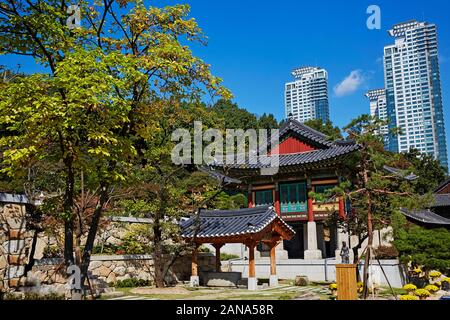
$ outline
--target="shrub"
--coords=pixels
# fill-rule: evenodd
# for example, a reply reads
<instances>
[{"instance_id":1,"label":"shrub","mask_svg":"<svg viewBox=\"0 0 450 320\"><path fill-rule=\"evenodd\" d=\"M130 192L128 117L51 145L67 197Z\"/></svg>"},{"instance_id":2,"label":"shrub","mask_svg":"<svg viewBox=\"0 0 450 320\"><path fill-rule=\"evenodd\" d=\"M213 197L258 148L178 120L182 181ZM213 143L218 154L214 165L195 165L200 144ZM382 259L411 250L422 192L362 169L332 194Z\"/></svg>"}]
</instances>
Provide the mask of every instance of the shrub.
<instances>
[{"instance_id":1,"label":"shrub","mask_svg":"<svg viewBox=\"0 0 450 320\"><path fill-rule=\"evenodd\" d=\"M418 300L420 299L416 296L410 295L402 295L401 297L400 295L400 300L406 301L409 300Z\"/></svg>"},{"instance_id":2,"label":"shrub","mask_svg":"<svg viewBox=\"0 0 450 320\"><path fill-rule=\"evenodd\" d=\"M54 245L44 247L43 256L43 258L58 258L63 256L62 251L58 246Z\"/></svg>"},{"instance_id":3,"label":"shrub","mask_svg":"<svg viewBox=\"0 0 450 320\"><path fill-rule=\"evenodd\" d=\"M404 290L409 291L413 291L417 290L417 286L413 284L406 284L403 288Z\"/></svg>"},{"instance_id":4,"label":"shrub","mask_svg":"<svg viewBox=\"0 0 450 320\"><path fill-rule=\"evenodd\" d=\"M232 254L222 253L221 252L220 257L222 261L226 261L235 259L239 259L240 257L238 255Z\"/></svg>"},{"instance_id":5,"label":"shrub","mask_svg":"<svg viewBox=\"0 0 450 320\"><path fill-rule=\"evenodd\" d=\"M435 271L431 271L429 274L430 277L433 278L439 278L442 274L441 272L437 271L433 270Z\"/></svg>"},{"instance_id":6,"label":"shrub","mask_svg":"<svg viewBox=\"0 0 450 320\"><path fill-rule=\"evenodd\" d=\"M198 252L207 253L211 253L211 252L210 248L207 247L203 245L199 247Z\"/></svg>"},{"instance_id":7,"label":"shrub","mask_svg":"<svg viewBox=\"0 0 450 320\"><path fill-rule=\"evenodd\" d=\"M150 286L152 281L134 278L128 278L130 279L120 280L115 284L115 287L122 288L126 288L141 287Z\"/></svg>"},{"instance_id":8,"label":"shrub","mask_svg":"<svg viewBox=\"0 0 450 320\"><path fill-rule=\"evenodd\" d=\"M397 249L393 246L380 246L374 250L375 252L376 257L379 259L396 259L399 257L399 253Z\"/></svg>"},{"instance_id":9,"label":"shrub","mask_svg":"<svg viewBox=\"0 0 450 320\"><path fill-rule=\"evenodd\" d=\"M439 289L437 286L433 285L427 285L424 289L432 293L434 293L440 290Z\"/></svg>"},{"instance_id":10,"label":"shrub","mask_svg":"<svg viewBox=\"0 0 450 320\"><path fill-rule=\"evenodd\" d=\"M419 297L429 297L431 295L429 291L425 289L419 289L415 290L414 294Z\"/></svg>"}]
</instances>

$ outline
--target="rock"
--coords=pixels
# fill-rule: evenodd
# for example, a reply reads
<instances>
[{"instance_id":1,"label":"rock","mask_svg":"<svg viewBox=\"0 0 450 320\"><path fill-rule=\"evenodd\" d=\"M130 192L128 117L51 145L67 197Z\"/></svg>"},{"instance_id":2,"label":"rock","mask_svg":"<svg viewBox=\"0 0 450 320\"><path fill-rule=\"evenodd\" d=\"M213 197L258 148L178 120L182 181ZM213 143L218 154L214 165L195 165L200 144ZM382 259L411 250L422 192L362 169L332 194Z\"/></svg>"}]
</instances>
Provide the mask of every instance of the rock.
<instances>
[{"instance_id":1,"label":"rock","mask_svg":"<svg viewBox=\"0 0 450 320\"><path fill-rule=\"evenodd\" d=\"M126 268L122 266L119 266L114 269L114 273L118 276L124 276L127 272Z\"/></svg>"},{"instance_id":2,"label":"rock","mask_svg":"<svg viewBox=\"0 0 450 320\"><path fill-rule=\"evenodd\" d=\"M43 239L39 237L36 242L36 245L34 254L33 258L37 260L43 259L45 247L47 246L47 242Z\"/></svg>"},{"instance_id":3,"label":"rock","mask_svg":"<svg viewBox=\"0 0 450 320\"><path fill-rule=\"evenodd\" d=\"M116 276L112 271L108 277L107 277L106 281L108 284L111 283L116 283L117 279L116 280Z\"/></svg>"},{"instance_id":4,"label":"rock","mask_svg":"<svg viewBox=\"0 0 450 320\"><path fill-rule=\"evenodd\" d=\"M0 269L2 269L6 268L7 264L6 257L5 255L1 255L0 258Z\"/></svg>"},{"instance_id":5,"label":"rock","mask_svg":"<svg viewBox=\"0 0 450 320\"><path fill-rule=\"evenodd\" d=\"M101 261L94 261L90 262L89 268L90 270L94 270L102 266L103 265ZM106 267L108 267L107 265Z\"/></svg>"},{"instance_id":6,"label":"rock","mask_svg":"<svg viewBox=\"0 0 450 320\"><path fill-rule=\"evenodd\" d=\"M103 266L99 267L96 271L98 272L96 272L99 276L107 278L111 272L112 271L108 268L102 265Z\"/></svg>"},{"instance_id":7,"label":"rock","mask_svg":"<svg viewBox=\"0 0 450 320\"><path fill-rule=\"evenodd\" d=\"M106 267L110 268L112 266L112 262L110 261L103 261L103 265Z\"/></svg>"},{"instance_id":8,"label":"rock","mask_svg":"<svg viewBox=\"0 0 450 320\"><path fill-rule=\"evenodd\" d=\"M296 286L305 286L309 285L309 281L308 277L304 276L296 276L294 284Z\"/></svg>"}]
</instances>

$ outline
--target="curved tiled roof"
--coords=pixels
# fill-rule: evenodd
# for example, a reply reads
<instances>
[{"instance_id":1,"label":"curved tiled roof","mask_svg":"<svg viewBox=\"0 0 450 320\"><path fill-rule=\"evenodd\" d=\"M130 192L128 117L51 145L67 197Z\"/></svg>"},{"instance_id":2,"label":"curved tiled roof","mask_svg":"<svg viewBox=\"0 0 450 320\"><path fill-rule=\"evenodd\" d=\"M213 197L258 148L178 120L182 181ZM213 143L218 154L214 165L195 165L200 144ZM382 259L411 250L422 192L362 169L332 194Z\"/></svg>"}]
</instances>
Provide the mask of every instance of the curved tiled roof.
<instances>
[{"instance_id":1,"label":"curved tiled roof","mask_svg":"<svg viewBox=\"0 0 450 320\"><path fill-rule=\"evenodd\" d=\"M440 207L445 207L450 206L450 194L435 194L434 196L435 200L431 206L429 206L433 208Z\"/></svg>"},{"instance_id":2,"label":"curved tiled roof","mask_svg":"<svg viewBox=\"0 0 450 320\"><path fill-rule=\"evenodd\" d=\"M450 219L445 218L429 210L410 211L405 209L401 209L402 214L412 219L422 223L436 225L443 225L450 226Z\"/></svg>"},{"instance_id":3,"label":"curved tiled roof","mask_svg":"<svg viewBox=\"0 0 450 320\"><path fill-rule=\"evenodd\" d=\"M288 234L294 235L295 233L293 229L276 214L273 207L258 207L254 208L228 211L201 211L199 216L200 224L196 237L199 238L209 238L242 236L256 234L260 232L269 225L274 222L278 223ZM197 225L197 217L192 217L181 223L182 233L182 237L187 238L193 238Z\"/></svg>"},{"instance_id":4,"label":"curved tiled roof","mask_svg":"<svg viewBox=\"0 0 450 320\"><path fill-rule=\"evenodd\" d=\"M313 151L301 153L291 154L279 155L279 166L283 167L299 165L305 165L323 161L329 160L343 156L347 155L359 149L359 145L354 143L350 143L345 145L339 145L326 149L321 149ZM272 165L264 160L264 163L260 157L256 158L255 156L255 161L250 161L250 159L246 158L244 163L240 163L229 165L227 165L231 168L242 169L253 169L268 168Z\"/></svg>"},{"instance_id":5,"label":"curved tiled roof","mask_svg":"<svg viewBox=\"0 0 450 320\"><path fill-rule=\"evenodd\" d=\"M295 133L315 144L317 144L326 147L330 147L334 145L333 142L328 140L326 135L299 122L291 119L287 122L281 127L279 132L280 138L287 134L290 130Z\"/></svg>"}]
</instances>

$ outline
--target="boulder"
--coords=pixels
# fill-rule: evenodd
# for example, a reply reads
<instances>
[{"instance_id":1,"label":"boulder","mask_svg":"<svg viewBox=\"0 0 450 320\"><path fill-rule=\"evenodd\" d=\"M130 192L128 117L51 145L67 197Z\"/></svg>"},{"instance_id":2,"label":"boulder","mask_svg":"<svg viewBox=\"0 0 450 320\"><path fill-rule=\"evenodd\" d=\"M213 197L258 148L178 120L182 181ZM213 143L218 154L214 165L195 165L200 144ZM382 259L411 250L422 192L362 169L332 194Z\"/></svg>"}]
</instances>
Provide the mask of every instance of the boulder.
<instances>
[{"instance_id":1,"label":"boulder","mask_svg":"<svg viewBox=\"0 0 450 320\"><path fill-rule=\"evenodd\" d=\"M309 281L308 277L304 276L296 276L294 284L296 286L307 286L309 285Z\"/></svg>"},{"instance_id":2,"label":"boulder","mask_svg":"<svg viewBox=\"0 0 450 320\"><path fill-rule=\"evenodd\" d=\"M96 272L99 276L107 278L111 272L112 271L108 268L102 265L102 266L97 269Z\"/></svg>"},{"instance_id":3,"label":"boulder","mask_svg":"<svg viewBox=\"0 0 450 320\"><path fill-rule=\"evenodd\" d=\"M116 283L117 279L116 278L116 274L115 276L114 272L111 272L107 278L106 281L108 284L111 283Z\"/></svg>"},{"instance_id":4,"label":"boulder","mask_svg":"<svg viewBox=\"0 0 450 320\"><path fill-rule=\"evenodd\" d=\"M115 268L114 267L114 272L116 275L117 276L123 276L128 273L127 272L126 268L123 266L119 266Z\"/></svg>"}]
</instances>

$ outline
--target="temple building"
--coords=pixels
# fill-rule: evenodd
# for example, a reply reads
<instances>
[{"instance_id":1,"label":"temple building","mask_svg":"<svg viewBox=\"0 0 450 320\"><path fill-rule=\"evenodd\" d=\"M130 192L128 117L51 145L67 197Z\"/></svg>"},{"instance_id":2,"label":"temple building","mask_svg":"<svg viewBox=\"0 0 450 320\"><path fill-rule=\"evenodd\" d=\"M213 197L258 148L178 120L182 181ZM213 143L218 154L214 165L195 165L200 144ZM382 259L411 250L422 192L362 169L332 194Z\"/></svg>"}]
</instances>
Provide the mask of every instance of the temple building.
<instances>
[{"instance_id":1,"label":"temple building","mask_svg":"<svg viewBox=\"0 0 450 320\"><path fill-rule=\"evenodd\" d=\"M295 120L290 119L280 128L279 143L277 147L270 150L270 154L279 154L279 162L276 175L262 175L262 169L267 169L267 165L262 161L232 165L216 165L216 170L220 170L230 177L239 180L241 191L248 194L248 208L271 206L282 220L286 222L296 233L290 240L284 240L277 248L277 254L289 259L299 259L314 260L334 257L343 240L348 242L349 237L335 227L327 224L328 216L338 213L342 219L346 214L346 205L342 199L334 198L324 202L316 202L308 195L311 191L319 194L323 193L339 184L340 180L339 174L344 166L344 160L359 149L358 145L351 141L331 141L323 134ZM257 247L261 257L268 256L269 248L262 243ZM247 253L240 254L246 247L234 247L234 252L245 257Z\"/></svg>"},{"instance_id":2,"label":"temple building","mask_svg":"<svg viewBox=\"0 0 450 320\"><path fill-rule=\"evenodd\" d=\"M450 179L448 179L440 185L434 190L433 195L434 199L427 209L425 208L421 210L414 210L414 211L403 209L401 211L409 221L427 228L445 228L450 229Z\"/></svg>"}]
</instances>

